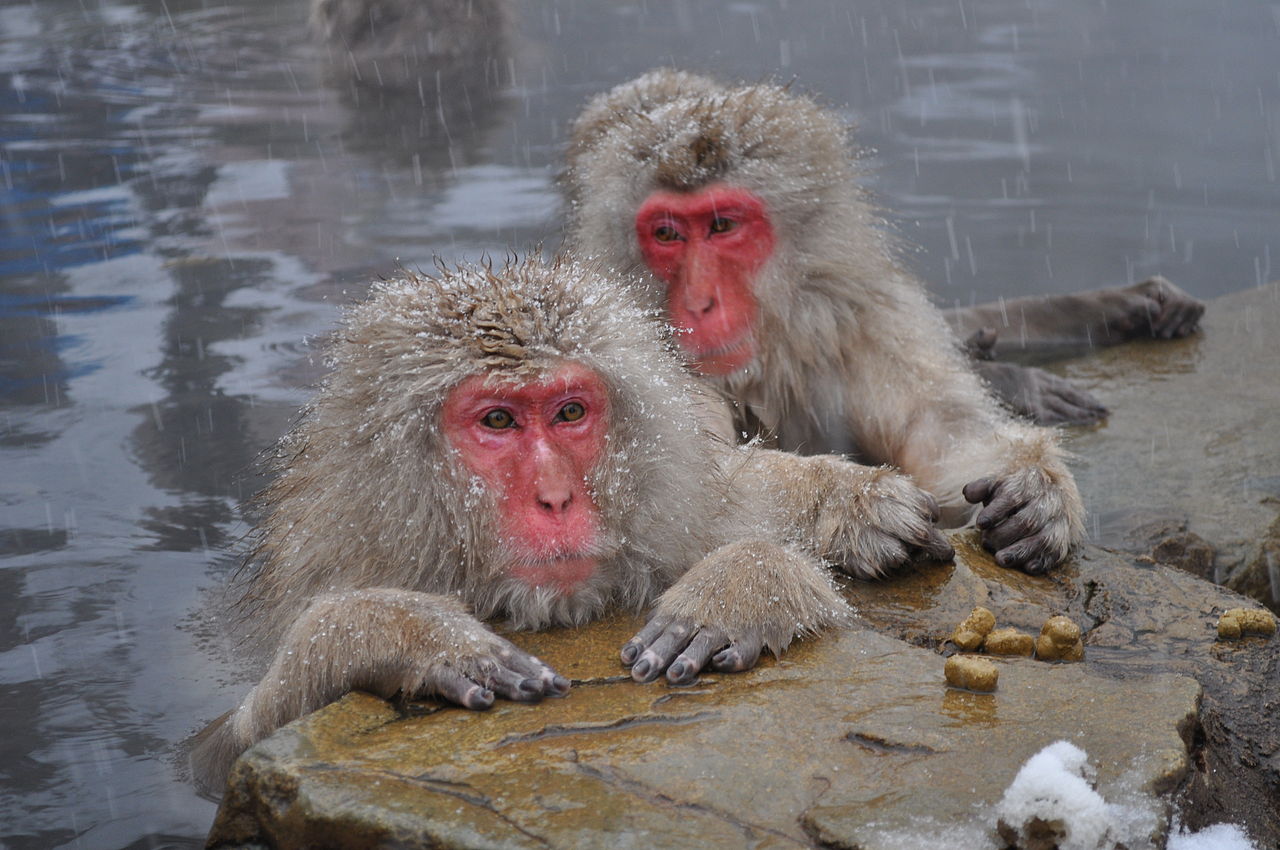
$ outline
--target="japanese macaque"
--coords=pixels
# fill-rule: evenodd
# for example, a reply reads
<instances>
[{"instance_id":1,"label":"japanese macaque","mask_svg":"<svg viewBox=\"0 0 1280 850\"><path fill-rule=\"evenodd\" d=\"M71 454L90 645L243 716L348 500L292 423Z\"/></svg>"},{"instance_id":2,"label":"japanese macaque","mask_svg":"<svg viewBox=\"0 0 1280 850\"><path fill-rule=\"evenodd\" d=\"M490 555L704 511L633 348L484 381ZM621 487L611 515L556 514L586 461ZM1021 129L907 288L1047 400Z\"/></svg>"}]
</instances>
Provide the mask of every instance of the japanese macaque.
<instances>
[{"instance_id":1,"label":"japanese macaque","mask_svg":"<svg viewBox=\"0 0 1280 850\"><path fill-rule=\"evenodd\" d=\"M434 696L474 710L489 707L497 697L525 702L567 693L570 682L481 623L496 619L513 629L579 625L610 609L653 610L648 624L621 651L637 681L691 682L705 666L724 673L751 668L764 648L780 653L792 639L851 621L850 611L824 568L824 558L856 576L874 577L918 554L948 560L953 549L935 527L938 504L902 474L827 457L803 457L723 442L707 428L724 407L704 391L674 354L664 322L624 290L579 264L525 262L497 269L469 266L430 277L411 274L375 286L369 300L349 310L330 354L333 370L275 456L278 476L261 498L266 512L249 565L242 612L274 654L265 675L238 706L201 733L192 756L203 785L216 789L237 753L283 724L356 688L382 695Z\"/></svg>"},{"instance_id":2,"label":"japanese macaque","mask_svg":"<svg viewBox=\"0 0 1280 850\"><path fill-rule=\"evenodd\" d=\"M335 65L358 85L370 89L411 94L432 105L481 93L463 91L480 80L488 90L497 86L509 54L512 25L511 0L311 0L311 28L329 45Z\"/></svg>"},{"instance_id":3,"label":"japanese macaque","mask_svg":"<svg viewBox=\"0 0 1280 850\"><path fill-rule=\"evenodd\" d=\"M1113 344L1137 338L1170 339L1194 332L1205 304L1159 276L1133 285L1061 296L1036 296L943 311L950 324L980 357L973 367L1008 407L1040 424L1090 424L1101 420L1109 411L1098 399L1065 379L1038 368L991 361L1000 354ZM576 121L564 185L574 210L590 209L594 215L604 204L617 205L613 199L602 199L586 177L597 145L609 136L615 145L628 131L624 124L642 125L674 111L669 102L703 98L708 110L717 99L731 98L724 121L707 120L704 129L721 134L745 117L731 99L763 87L727 88L701 76L665 71L647 75L596 99ZM663 187L682 193L695 184L704 188L717 180L716 169L740 170L763 142L780 170L793 172L779 179L803 175L807 185L821 183L825 175L842 182L857 176L842 137L844 130L835 117L823 112L814 131L825 138L807 138L789 153L766 140L737 139L743 159L728 164L716 155L712 136L696 143L710 148L686 151L686 164L646 159L654 152L637 150L634 159L645 159L645 167L633 175L620 175L617 182L642 175L650 181L648 188ZM771 210L770 224L780 215L805 233L803 243L795 245L797 256L822 243L815 230L865 229L875 225L875 212L857 189L831 187L820 195L793 190L785 193L789 208ZM884 235L869 235L864 239L824 246L838 252L864 248L869 240L880 256L894 251ZM843 192L847 197L819 229L808 223L830 196ZM806 257L811 273L830 262L846 266L846 259L834 255ZM581 215L575 214L577 232L601 233L607 224L597 221L583 229ZM797 110L802 125L789 128L784 137L792 140L811 131ZM742 260L748 264L772 255L770 246ZM749 165L755 179L768 180L758 161ZM758 128L770 124L771 118L763 115L753 123ZM821 159L801 164L798 159L811 153ZM671 174L672 170L699 170L699 174ZM902 274L891 259L886 260L894 274ZM618 112L633 113L620 122ZM627 259L639 256L634 245ZM687 141L697 134L691 131L682 135ZM804 112L815 112L808 100ZM619 256L615 249L604 256Z\"/></svg>"},{"instance_id":4,"label":"japanese macaque","mask_svg":"<svg viewBox=\"0 0 1280 850\"><path fill-rule=\"evenodd\" d=\"M857 184L842 121L810 100L773 85L724 86L693 74L660 69L593 99L573 125L563 182L570 209L570 247L627 275L674 326L676 340L694 367L739 410L739 428L774 436L783 450L848 453L862 461L896 466L937 498L951 524L962 522L981 501L975 524L999 564L1037 574L1059 564L1082 536L1082 504L1054 433L1017 420L1000 406L974 372L939 310L930 304L922 286L901 267L872 207Z\"/></svg>"}]
</instances>

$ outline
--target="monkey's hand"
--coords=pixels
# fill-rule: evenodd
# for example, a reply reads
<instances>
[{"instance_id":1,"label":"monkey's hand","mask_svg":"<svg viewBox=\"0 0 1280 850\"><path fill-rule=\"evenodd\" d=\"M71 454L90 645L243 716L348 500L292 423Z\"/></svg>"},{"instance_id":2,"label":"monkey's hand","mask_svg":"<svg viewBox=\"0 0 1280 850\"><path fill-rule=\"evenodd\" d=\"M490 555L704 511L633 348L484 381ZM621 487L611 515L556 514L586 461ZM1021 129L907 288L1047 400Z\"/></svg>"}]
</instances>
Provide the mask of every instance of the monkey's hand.
<instances>
[{"instance_id":1,"label":"monkey's hand","mask_svg":"<svg viewBox=\"0 0 1280 850\"><path fill-rule=\"evenodd\" d=\"M391 588L369 588L318 595L287 630L268 670L238 708L215 721L196 741L191 754L201 786L218 790L237 754L279 727L334 700L353 689L365 690L386 698L434 696L474 710L490 708L496 696L526 702L567 693L570 682L537 659L498 636L473 617L458 598Z\"/></svg>"},{"instance_id":2,"label":"monkey's hand","mask_svg":"<svg viewBox=\"0 0 1280 850\"><path fill-rule=\"evenodd\" d=\"M821 554L844 572L861 579L878 578L921 555L930 560L949 561L954 557L954 548L934 524L940 517L939 505L932 495L916 486L911 478L886 467L868 467L829 457L809 458L811 464L824 463L831 482L822 488L816 502L812 536Z\"/></svg>"},{"instance_id":3,"label":"monkey's hand","mask_svg":"<svg viewBox=\"0 0 1280 850\"><path fill-rule=\"evenodd\" d=\"M1163 277L1156 275L1142 282L1119 289L1113 297L1107 299L1104 308L1108 329L1125 337L1179 338L1191 334L1197 327L1206 305Z\"/></svg>"},{"instance_id":4,"label":"monkey's hand","mask_svg":"<svg viewBox=\"0 0 1280 850\"><path fill-rule=\"evenodd\" d=\"M706 665L719 672L741 672L754 666L765 647L778 656L794 638L851 622L854 613L836 590L821 564L806 554L768 542L744 541L720 547L695 565L659 599L649 623L621 649L621 659L637 682L650 682L664 673L672 685L690 684Z\"/></svg>"},{"instance_id":5,"label":"monkey's hand","mask_svg":"<svg viewBox=\"0 0 1280 850\"><path fill-rule=\"evenodd\" d=\"M547 695L563 695L570 683L537 658L527 654L477 621L457 598L391 588L368 588L318 596L287 632L264 682L287 682L307 690L323 684L335 692L317 694L306 702L323 704L351 688L366 689L388 699L398 693L408 697L434 696L471 709L486 709L494 703L495 695L518 701L535 701Z\"/></svg>"},{"instance_id":6,"label":"monkey's hand","mask_svg":"<svg viewBox=\"0 0 1280 850\"><path fill-rule=\"evenodd\" d=\"M562 696L569 690L570 682L536 657L523 651L505 639L495 634L469 614L461 611L440 612L440 621L423 623L422 641L413 653L417 657L396 690L408 697L434 696L469 709L482 710L491 708L497 696L513 701L532 702L547 696Z\"/></svg>"},{"instance_id":7,"label":"monkey's hand","mask_svg":"<svg viewBox=\"0 0 1280 850\"><path fill-rule=\"evenodd\" d=\"M452 659L439 659L422 666L414 693L418 695L432 695L469 709L482 710L490 708L498 696L517 702L535 702L546 696L562 696L569 690L570 682L538 659L496 635L490 635L490 645L487 650Z\"/></svg>"},{"instance_id":8,"label":"monkey's hand","mask_svg":"<svg viewBox=\"0 0 1280 850\"><path fill-rule=\"evenodd\" d=\"M962 491L967 502L984 504L976 519L984 548L993 553L997 563L1003 567L1018 568L1031 575L1042 574L1060 563L1067 555L1080 532L1079 497L1072 480L1064 471L1040 466L1027 466L998 477L988 477L969 482Z\"/></svg>"},{"instance_id":9,"label":"monkey's hand","mask_svg":"<svg viewBox=\"0 0 1280 850\"><path fill-rule=\"evenodd\" d=\"M1105 405L1086 391L1078 388L1068 380L1038 368L1021 366L1009 363L989 361L973 363L973 368L990 386L996 395L1015 412L1041 425L1079 425L1099 423L1109 412Z\"/></svg>"}]
</instances>

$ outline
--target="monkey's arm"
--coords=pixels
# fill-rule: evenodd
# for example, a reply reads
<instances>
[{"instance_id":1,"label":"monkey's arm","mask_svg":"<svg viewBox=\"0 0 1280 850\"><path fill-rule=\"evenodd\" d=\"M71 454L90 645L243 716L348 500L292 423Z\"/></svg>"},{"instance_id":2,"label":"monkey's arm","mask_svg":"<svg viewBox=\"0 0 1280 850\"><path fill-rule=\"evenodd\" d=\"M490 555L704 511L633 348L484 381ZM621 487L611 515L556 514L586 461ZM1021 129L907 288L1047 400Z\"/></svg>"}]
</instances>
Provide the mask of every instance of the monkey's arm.
<instances>
[{"instance_id":1,"label":"monkey's arm","mask_svg":"<svg viewBox=\"0 0 1280 850\"><path fill-rule=\"evenodd\" d=\"M718 672L739 672L755 666L763 647L778 655L796 638L852 621L853 614L818 561L805 553L773 543L753 540L726 544L701 560L660 597L649 623L621 649L621 658L636 681L648 682L665 673L671 684L689 684L708 663Z\"/></svg>"},{"instance_id":2,"label":"monkey's arm","mask_svg":"<svg viewBox=\"0 0 1280 850\"><path fill-rule=\"evenodd\" d=\"M234 759L245 749L283 725L334 700L350 690L365 690L381 696L436 696L471 709L488 709L497 695L511 700L534 701L546 695L563 695L570 683L549 667L493 633L469 614L457 598L389 588L371 588L317 596L286 632L265 675L238 708L219 718L198 736L191 757L202 785L218 792Z\"/></svg>"},{"instance_id":3,"label":"monkey's arm","mask_svg":"<svg viewBox=\"0 0 1280 850\"><path fill-rule=\"evenodd\" d=\"M762 509L776 515L783 528L791 530L798 541L811 546L816 553L856 578L875 579L908 562L918 552L933 560L949 561L955 553L946 538L933 526L940 514L936 500L907 477L889 468L859 465L831 455L807 456L743 446L735 451L741 466L731 471L736 491L763 501Z\"/></svg>"},{"instance_id":4,"label":"monkey's arm","mask_svg":"<svg viewBox=\"0 0 1280 850\"><path fill-rule=\"evenodd\" d=\"M923 302L923 295L904 291L902 308L882 316L883 321L869 329L859 352L858 368L850 373L844 396L853 401L846 413L855 440L871 459L897 465L940 501L947 524L962 524L970 513L967 500L988 503L978 516L984 542L1001 564L1038 574L1061 562L1083 535L1083 507L1054 432L1016 421L998 406L971 369L946 330L942 318ZM979 481L989 481L989 486L965 489Z\"/></svg>"},{"instance_id":5,"label":"monkey's arm","mask_svg":"<svg viewBox=\"0 0 1280 850\"><path fill-rule=\"evenodd\" d=\"M959 337L965 340L985 329L994 329L999 335L993 350L998 352L1085 345L1111 345L1137 338L1169 339L1186 336L1195 331L1206 305L1159 275L1133 285L1055 296L1028 296L965 308L946 310L944 314Z\"/></svg>"}]
</instances>

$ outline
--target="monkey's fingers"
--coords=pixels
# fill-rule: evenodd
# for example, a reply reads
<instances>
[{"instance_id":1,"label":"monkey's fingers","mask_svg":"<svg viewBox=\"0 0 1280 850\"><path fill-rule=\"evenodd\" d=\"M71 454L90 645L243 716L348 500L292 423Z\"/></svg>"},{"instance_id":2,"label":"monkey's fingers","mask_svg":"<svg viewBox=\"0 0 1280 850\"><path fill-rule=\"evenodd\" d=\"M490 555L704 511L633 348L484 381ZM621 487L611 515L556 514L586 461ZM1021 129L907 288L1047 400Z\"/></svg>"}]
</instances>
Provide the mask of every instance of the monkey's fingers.
<instances>
[{"instance_id":1,"label":"monkey's fingers","mask_svg":"<svg viewBox=\"0 0 1280 850\"><path fill-rule=\"evenodd\" d=\"M424 680L423 693L434 694L450 702L472 710L484 710L491 707L495 698L493 691L468 678L454 668L442 665L433 670Z\"/></svg>"},{"instance_id":2,"label":"monkey's fingers","mask_svg":"<svg viewBox=\"0 0 1280 850\"><path fill-rule=\"evenodd\" d=\"M999 481L993 477L985 477L971 482L964 486L961 492L967 501L974 504L981 502L985 504L989 501L999 485Z\"/></svg>"},{"instance_id":3,"label":"monkey's fingers","mask_svg":"<svg viewBox=\"0 0 1280 850\"><path fill-rule=\"evenodd\" d=\"M975 525L982 531L993 527L1023 507L1026 502L1016 488L999 488L996 493L979 513Z\"/></svg>"},{"instance_id":4,"label":"monkey's fingers","mask_svg":"<svg viewBox=\"0 0 1280 850\"><path fill-rule=\"evenodd\" d=\"M544 697L544 684L541 679L527 676L514 670L500 666L486 673L484 684L499 695L509 700L519 702L536 702Z\"/></svg>"},{"instance_id":5,"label":"monkey's fingers","mask_svg":"<svg viewBox=\"0 0 1280 850\"><path fill-rule=\"evenodd\" d=\"M536 657L526 653L512 645L508 651L499 653L499 657L505 666L522 674L527 677L537 679L542 685L543 694L551 696L562 696L569 690L570 681Z\"/></svg>"},{"instance_id":6,"label":"monkey's fingers","mask_svg":"<svg viewBox=\"0 0 1280 850\"><path fill-rule=\"evenodd\" d=\"M693 628L677 621L672 623L641 655L631 668L631 675L634 680L641 683L653 681L667 669L675 657L690 641L694 632Z\"/></svg>"},{"instance_id":7,"label":"monkey's fingers","mask_svg":"<svg viewBox=\"0 0 1280 850\"><path fill-rule=\"evenodd\" d=\"M1180 338L1188 335L1196 329L1205 309L1205 303L1189 298L1184 301L1179 301L1170 312L1169 316L1162 324L1162 329L1167 338Z\"/></svg>"},{"instance_id":8,"label":"monkey's fingers","mask_svg":"<svg viewBox=\"0 0 1280 850\"><path fill-rule=\"evenodd\" d=\"M1040 525L1035 519L1031 510L1023 509L1008 517L998 524L984 531L982 537L983 546L989 551L996 552L1006 549L1018 541L1033 536L1041 530Z\"/></svg>"},{"instance_id":9,"label":"monkey's fingers","mask_svg":"<svg viewBox=\"0 0 1280 850\"><path fill-rule=\"evenodd\" d=\"M928 560L943 562L952 560L956 552L946 536L935 527L930 526L924 539L916 542L918 548Z\"/></svg>"},{"instance_id":10,"label":"monkey's fingers","mask_svg":"<svg viewBox=\"0 0 1280 850\"><path fill-rule=\"evenodd\" d=\"M1051 413L1061 417L1061 424L1085 424L1094 422L1109 412L1106 406L1089 392L1078 388L1068 380L1051 375L1052 379L1044 394L1045 402Z\"/></svg>"},{"instance_id":11,"label":"monkey's fingers","mask_svg":"<svg viewBox=\"0 0 1280 850\"><path fill-rule=\"evenodd\" d=\"M922 492L931 522L937 522L941 517L941 508L935 497L930 493L926 491L920 491Z\"/></svg>"},{"instance_id":12,"label":"monkey's fingers","mask_svg":"<svg viewBox=\"0 0 1280 850\"><path fill-rule=\"evenodd\" d=\"M741 638L716 654L711 661L712 669L719 672L740 672L753 668L757 662L762 650L762 639L758 634L747 637Z\"/></svg>"},{"instance_id":13,"label":"monkey's fingers","mask_svg":"<svg viewBox=\"0 0 1280 850\"><path fill-rule=\"evenodd\" d=\"M644 627L623 646L620 653L621 660L623 665L629 667L633 665L642 651L658 637L667 627L671 621L670 617L659 615L655 615Z\"/></svg>"},{"instance_id":14,"label":"monkey's fingers","mask_svg":"<svg viewBox=\"0 0 1280 850\"><path fill-rule=\"evenodd\" d=\"M1044 556L1051 554L1047 537L1043 534L1039 534L1023 538L1009 546L996 552L995 559L1000 566L1021 569L1027 572L1034 570L1042 573L1055 563L1056 559L1046 560Z\"/></svg>"},{"instance_id":15,"label":"monkey's fingers","mask_svg":"<svg viewBox=\"0 0 1280 850\"><path fill-rule=\"evenodd\" d=\"M690 685L696 678L698 673L706 664L713 652L726 646L729 642L724 633L718 629L703 627L685 649L667 669L666 676L671 685Z\"/></svg>"}]
</instances>

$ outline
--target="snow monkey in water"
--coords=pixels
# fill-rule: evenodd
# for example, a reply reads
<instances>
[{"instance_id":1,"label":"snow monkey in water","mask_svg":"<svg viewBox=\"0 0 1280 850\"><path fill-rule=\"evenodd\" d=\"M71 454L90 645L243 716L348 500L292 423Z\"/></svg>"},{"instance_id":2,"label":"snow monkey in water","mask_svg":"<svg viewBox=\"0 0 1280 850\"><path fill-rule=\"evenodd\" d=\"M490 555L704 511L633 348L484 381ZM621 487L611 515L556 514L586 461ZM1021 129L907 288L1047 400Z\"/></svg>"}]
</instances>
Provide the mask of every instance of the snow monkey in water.
<instances>
[{"instance_id":1,"label":"snow monkey in water","mask_svg":"<svg viewBox=\"0 0 1280 850\"><path fill-rule=\"evenodd\" d=\"M773 85L726 87L691 74L667 70L650 73L591 101L573 126L564 183L571 210L570 248L631 277L656 307L664 305L678 342L696 369L738 408L739 425L774 435L783 450L850 453L863 461L896 465L937 498L951 523L962 521L972 503L984 503L975 522L998 563L1036 574L1059 564L1082 535L1082 504L1053 432L1016 420L997 403L966 360L941 313L929 303L922 285L899 266L862 190L857 186L842 122L810 100Z\"/></svg>"},{"instance_id":2,"label":"snow monkey in water","mask_svg":"<svg viewBox=\"0 0 1280 850\"><path fill-rule=\"evenodd\" d=\"M747 222L751 235L707 231L724 246L710 254L740 268L736 275L760 279L748 305L724 304L741 318L759 297L796 297L800 304L763 304L759 334L773 326L801 336L841 318L815 315L833 286L846 314L853 305L859 321L877 325L881 311L867 311L876 300L901 289L918 287L897 264L864 194L851 182L856 176L841 121L804 98L789 96L776 86L726 87L704 77L665 69L651 73L596 98L574 123L564 183L574 222L571 242L623 266L643 267L664 282L677 272L672 263L683 263L688 235L673 225L657 234L666 214L704 213L731 196L711 191L736 182L755 201L751 213L766 226L767 233ZM971 364L1009 406L1040 424L1083 424L1099 421L1108 411L1098 400L1066 380L1040 369L990 361L998 351L1066 350L1142 337L1168 339L1194 332L1205 305L1159 275L1135 285L1052 297L1025 297L943 313L981 362ZM755 371L764 368L775 385L791 386L792 375L812 368L792 361L781 346L764 345ZM699 253L695 267L678 271L695 282L680 284L695 301L706 296L714 276L727 268L718 261L714 268ZM678 305L686 317L671 316L676 325L688 330L689 307ZM666 208L659 190L689 209ZM718 221L725 228L729 217L713 215L699 224ZM734 240L752 245L745 254L733 247ZM931 333L928 320L912 336ZM700 352L706 370L718 368ZM812 329L800 323L812 319L820 323Z\"/></svg>"},{"instance_id":3,"label":"snow monkey in water","mask_svg":"<svg viewBox=\"0 0 1280 850\"><path fill-rule=\"evenodd\" d=\"M518 630L583 624L610 608L654 611L646 626L621 651L634 679L689 683L705 665L722 673L752 668L763 647L779 653L794 638L847 622L851 613L829 580L824 559L858 577L874 577L919 553L945 561L953 552L934 525L939 505L903 475L830 457L804 457L726 443L708 432L703 417L721 411L671 350L666 323L615 283L567 260L549 265L527 261L502 268L468 267L428 277L412 274L375 286L370 299L348 311L331 352L333 370L275 456L278 476L261 497L267 516L260 526L242 606L276 651L267 672L239 706L201 732L192 758L205 786L216 789L235 755L277 727L356 688L382 695L436 696L474 710L489 707L497 696L526 702L567 692L570 682L481 623L495 618Z\"/></svg>"}]
</instances>

